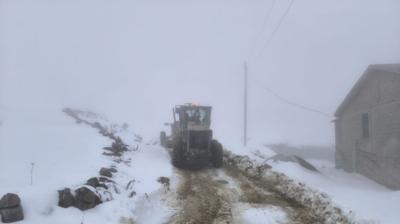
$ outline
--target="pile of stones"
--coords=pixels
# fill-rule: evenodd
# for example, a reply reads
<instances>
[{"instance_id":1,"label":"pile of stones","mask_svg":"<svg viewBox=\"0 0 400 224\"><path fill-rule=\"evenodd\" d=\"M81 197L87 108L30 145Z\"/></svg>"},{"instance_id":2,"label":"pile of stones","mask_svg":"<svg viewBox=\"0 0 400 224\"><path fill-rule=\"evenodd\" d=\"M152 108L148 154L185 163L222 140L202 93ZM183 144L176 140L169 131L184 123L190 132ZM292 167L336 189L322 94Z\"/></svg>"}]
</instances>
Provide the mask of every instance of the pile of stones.
<instances>
[{"instance_id":1,"label":"pile of stones","mask_svg":"<svg viewBox=\"0 0 400 224\"><path fill-rule=\"evenodd\" d=\"M121 156L124 152L128 151L128 148L126 144L118 137L117 136L111 146L112 147L104 147L103 149L109 152L104 152L103 155L112 156Z\"/></svg>"},{"instance_id":2,"label":"pile of stones","mask_svg":"<svg viewBox=\"0 0 400 224\"><path fill-rule=\"evenodd\" d=\"M8 193L1 198L0 203L0 210L1 222L6 223L11 223L23 220L24 218L23 210L19 196L15 194Z\"/></svg>"},{"instance_id":3,"label":"pile of stones","mask_svg":"<svg viewBox=\"0 0 400 224\"><path fill-rule=\"evenodd\" d=\"M107 201L112 200L112 195L111 190L117 193L120 192L116 186L114 181L110 179L114 173L118 171L114 168L101 168L100 172L99 170L100 177L94 177L87 180L85 184L78 188L74 190L67 188L58 191L59 198L58 202L58 206L65 208L74 207L79 209L83 211L93 208L102 203Z\"/></svg>"}]
</instances>

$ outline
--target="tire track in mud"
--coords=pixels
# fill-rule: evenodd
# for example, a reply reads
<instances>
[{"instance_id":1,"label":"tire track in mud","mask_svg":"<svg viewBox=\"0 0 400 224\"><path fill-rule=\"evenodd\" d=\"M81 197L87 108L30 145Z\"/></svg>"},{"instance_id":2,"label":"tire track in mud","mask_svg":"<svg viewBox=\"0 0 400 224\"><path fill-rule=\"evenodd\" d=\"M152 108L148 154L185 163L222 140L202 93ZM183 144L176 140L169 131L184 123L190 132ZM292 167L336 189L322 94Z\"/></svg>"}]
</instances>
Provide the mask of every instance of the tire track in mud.
<instances>
[{"instance_id":1,"label":"tire track in mud","mask_svg":"<svg viewBox=\"0 0 400 224\"><path fill-rule=\"evenodd\" d=\"M206 223L210 224L214 223L223 224L227 224L232 223L232 212L230 199L226 194L228 192L223 182L215 181L214 177L216 177L215 170L190 171L176 170L181 178L181 182L177 188L178 198L182 203L181 207L182 207L181 211L176 214L169 223L172 224L201 224Z\"/></svg>"},{"instance_id":2,"label":"tire track in mud","mask_svg":"<svg viewBox=\"0 0 400 224\"><path fill-rule=\"evenodd\" d=\"M273 188L267 184L253 178L249 178L245 176L236 170L225 168L225 173L239 184L241 192L238 202L243 203L249 204L250 206L255 208L260 207L276 207L282 209L286 213L287 219L282 223L293 224L305 224L303 223L312 224L320 223L322 222L310 214L312 214L308 209L294 201L289 199L273 190Z\"/></svg>"},{"instance_id":3,"label":"tire track in mud","mask_svg":"<svg viewBox=\"0 0 400 224\"><path fill-rule=\"evenodd\" d=\"M181 210L173 216L168 223L173 224L246 224L242 221L241 214L243 211L239 205L245 204L252 208L279 208L286 213L287 218L286 221L280 223L294 224L307 223L311 224L320 222L309 214L312 214L305 208L297 203L282 196L266 187L264 183L257 183L257 180L250 179L240 173L228 168L218 170L212 169L197 171L176 170L180 180L177 190L177 200L179 201Z\"/></svg>"}]
</instances>

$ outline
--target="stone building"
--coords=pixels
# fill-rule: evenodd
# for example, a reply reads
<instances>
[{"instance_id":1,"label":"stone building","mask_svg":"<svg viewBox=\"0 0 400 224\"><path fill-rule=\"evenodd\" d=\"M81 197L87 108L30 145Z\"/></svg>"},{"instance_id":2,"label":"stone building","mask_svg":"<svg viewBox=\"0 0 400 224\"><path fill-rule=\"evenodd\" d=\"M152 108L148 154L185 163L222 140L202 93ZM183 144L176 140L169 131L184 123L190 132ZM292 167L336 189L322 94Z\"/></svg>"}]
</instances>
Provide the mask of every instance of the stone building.
<instances>
[{"instance_id":1,"label":"stone building","mask_svg":"<svg viewBox=\"0 0 400 224\"><path fill-rule=\"evenodd\" d=\"M336 166L350 172L357 172L390 188L400 190L400 64L383 64L381 65L370 65L339 107L335 114L336 150Z\"/></svg>"}]
</instances>

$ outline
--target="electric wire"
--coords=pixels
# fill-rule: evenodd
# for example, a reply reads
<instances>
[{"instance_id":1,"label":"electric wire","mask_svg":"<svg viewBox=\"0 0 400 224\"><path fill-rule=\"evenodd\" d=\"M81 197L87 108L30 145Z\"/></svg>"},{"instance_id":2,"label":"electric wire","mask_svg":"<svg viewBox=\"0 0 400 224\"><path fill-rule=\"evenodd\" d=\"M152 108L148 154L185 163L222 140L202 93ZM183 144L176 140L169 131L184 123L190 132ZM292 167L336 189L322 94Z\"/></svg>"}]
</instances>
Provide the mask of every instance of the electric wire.
<instances>
[{"instance_id":1,"label":"electric wire","mask_svg":"<svg viewBox=\"0 0 400 224\"><path fill-rule=\"evenodd\" d=\"M334 117L330 114L314 108L295 102L284 97L279 94L268 87L259 85L262 82L253 82L256 83L258 88L262 89L282 102L283 102L294 107L307 111L312 112L331 119ZM292 8L294 4L295 0L291 0L286 9L284 13L283 13L274 29L269 36L257 55L256 54L256 58L259 58L264 51L269 45L275 36L278 32L289 13ZM276 3L276 0L274 0L264 19L262 29L258 34L257 37L262 35L263 32L271 16L271 15Z\"/></svg>"},{"instance_id":2,"label":"electric wire","mask_svg":"<svg viewBox=\"0 0 400 224\"><path fill-rule=\"evenodd\" d=\"M295 1L296 0L291 0L289 4L284 13L278 22L271 34L267 39L266 41L257 55L256 58L259 58L267 47L268 47L270 43L273 39L276 34L277 34L285 19L288 15Z\"/></svg>"},{"instance_id":3,"label":"electric wire","mask_svg":"<svg viewBox=\"0 0 400 224\"><path fill-rule=\"evenodd\" d=\"M328 113L322 111L314 108L309 107L299 103L295 102L284 97L279 94L270 88L265 86L261 86L260 83L261 82L253 82L257 84L258 84L257 87L267 92L279 100L287 104L297 108L311 112L316 113L322 116L332 119L334 117Z\"/></svg>"},{"instance_id":4,"label":"electric wire","mask_svg":"<svg viewBox=\"0 0 400 224\"><path fill-rule=\"evenodd\" d=\"M269 22L274 8L277 0L273 0L271 5L268 10L267 10L263 20L263 22L260 30L255 37L253 43L252 41L252 46L249 52L250 56L255 50L256 46L256 44L258 41L262 36L262 35L266 29L266 27L268 23Z\"/></svg>"}]
</instances>

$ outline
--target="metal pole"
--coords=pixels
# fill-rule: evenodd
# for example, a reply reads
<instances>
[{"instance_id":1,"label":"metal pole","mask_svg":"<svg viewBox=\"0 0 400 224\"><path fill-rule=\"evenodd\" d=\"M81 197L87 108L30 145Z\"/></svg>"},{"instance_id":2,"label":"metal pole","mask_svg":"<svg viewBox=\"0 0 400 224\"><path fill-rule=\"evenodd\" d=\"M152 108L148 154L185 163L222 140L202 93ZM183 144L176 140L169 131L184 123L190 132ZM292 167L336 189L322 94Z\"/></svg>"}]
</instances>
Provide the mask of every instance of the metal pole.
<instances>
[{"instance_id":1,"label":"metal pole","mask_svg":"<svg viewBox=\"0 0 400 224\"><path fill-rule=\"evenodd\" d=\"M247 62L245 62L244 65L244 146L247 146L247 110L248 86L248 73Z\"/></svg>"}]
</instances>

